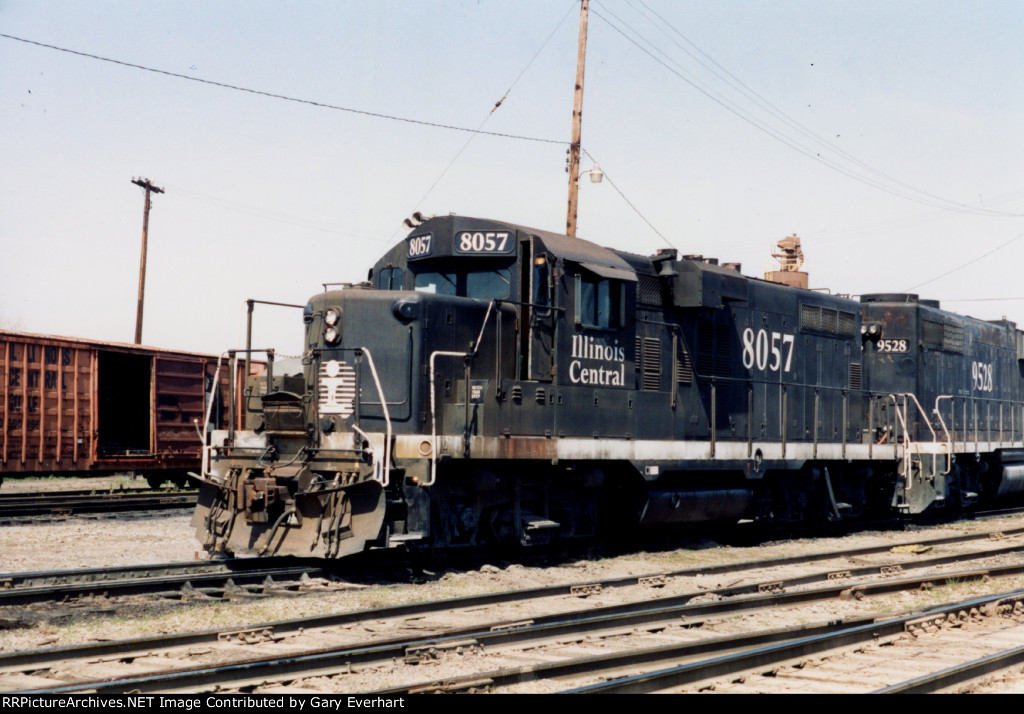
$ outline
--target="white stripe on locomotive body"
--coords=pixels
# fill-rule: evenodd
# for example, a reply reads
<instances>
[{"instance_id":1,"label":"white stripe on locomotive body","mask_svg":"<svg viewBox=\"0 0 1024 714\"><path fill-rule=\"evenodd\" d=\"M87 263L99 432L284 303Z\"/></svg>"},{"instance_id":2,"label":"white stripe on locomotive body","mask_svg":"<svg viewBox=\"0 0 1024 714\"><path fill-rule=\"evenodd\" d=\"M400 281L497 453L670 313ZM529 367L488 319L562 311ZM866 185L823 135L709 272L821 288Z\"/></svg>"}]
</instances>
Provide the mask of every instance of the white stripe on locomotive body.
<instances>
[{"instance_id":1,"label":"white stripe on locomotive body","mask_svg":"<svg viewBox=\"0 0 1024 714\"><path fill-rule=\"evenodd\" d=\"M773 461L862 461L889 462L903 459L905 452L904 444L874 444L826 442L750 442L726 441L664 440L522 437L495 437L475 436L470 439L469 457L464 456L465 439L461 436L438 435L438 455L453 459L491 459L538 460L537 454L542 452L544 460L555 459L562 461L611 461L649 463L708 461L752 461L757 455L766 465ZM936 455L988 453L1001 449L1024 449L1024 441L994 441L958 442L912 442L911 453ZM432 434L395 435L394 455L399 459L425 458L422 445L432 441ZM321 450L326 454L351 448L352 433L343 432L324 435ZM248 431L236 431L235 446L244 449L265 449L268 444L266 435ZM382 448L385 441L384 433L367 432L365 436ZM213 444L224 444L228 431L216 431ZM537 444L546 444L546 448L538 449Z\"/></svg>"}]
</instances>

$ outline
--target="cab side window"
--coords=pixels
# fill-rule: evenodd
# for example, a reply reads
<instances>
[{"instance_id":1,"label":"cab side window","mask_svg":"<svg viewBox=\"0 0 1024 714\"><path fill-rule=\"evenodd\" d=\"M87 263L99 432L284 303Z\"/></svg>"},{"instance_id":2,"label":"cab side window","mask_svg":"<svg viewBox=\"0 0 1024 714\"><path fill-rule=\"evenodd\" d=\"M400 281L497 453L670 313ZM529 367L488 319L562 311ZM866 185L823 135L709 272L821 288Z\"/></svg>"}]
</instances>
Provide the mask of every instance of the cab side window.
<instances>
[{"instance_id":1,"label":"cab side window","mask_svg":"<svg viewBox=\"0 0 1024 714\"><path fill-rule=\"evenodd\" d=\"M465 293L467 297L487 299L506 299L510 297L511 291L511 272L507 269L473 271L466 274L466 282Z\"/></svg>"},{"instance_id":2,"label":"cab side window","mask_svg":"<svg viewBox=\"0 0 1024 714\"><path fill-rule=\"evenodd\" d=\"M415 290L422 292L447 295L457 295L457 286L455 274L450 272L428 272L415 274Z\"/></svg>"},{"instance_id":3,"label":"cab side window","mask_svg":"<svg viewBox=\"0 0 1024 714\"><path fill-rule=\"evenodd\" d=\"M463 272L424 272L415 274L415 290L430 293L484 299L493 299L504 300L511 296L511 271L505 268L492 269Z\"/></svg>"},{"instance_id":4,"label":"cab side window","mask_svg":"<svg viewBox=\"0 0 1024 714\"><path fill-rule=\"evenodd\" d=\"M402 290L403 272L401 268L389 267L381 269L378 278L378 289L383 290Z\"/></svg>"},{"instance_id":5,"label":"cab side window","mask_svg":"<svg viewBox=\"0 0 1024 714\"><path fill-rule=\"evenodd\" d=\"M616 329L622 326L624 310L623 305L624 293L621 282L587 274L576 275L575 290L575 321L578 326L599 329Z\"/></svg>"}]
</instances>

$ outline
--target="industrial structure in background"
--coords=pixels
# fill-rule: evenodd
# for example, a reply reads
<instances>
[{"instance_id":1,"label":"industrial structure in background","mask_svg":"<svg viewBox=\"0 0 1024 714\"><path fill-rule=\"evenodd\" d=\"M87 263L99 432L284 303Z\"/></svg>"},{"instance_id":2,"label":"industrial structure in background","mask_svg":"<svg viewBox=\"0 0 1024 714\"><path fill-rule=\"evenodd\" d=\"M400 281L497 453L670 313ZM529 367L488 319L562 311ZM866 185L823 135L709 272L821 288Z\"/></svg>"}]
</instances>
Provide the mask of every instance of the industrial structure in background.
<instances>
[{"instance_id":1,"label":"industrial structure in background","mask_svg":"<svg viewBox=\"0 0 1024 714\"><path fill-rule=\"evenodd\" d=\"M776 244L778 252L772 253L772 257L779 261L779 270L766 272L764 278L769 281L798 288L808 289L808 273L801 270L804 260L800 238L795 234L781 240Z\"/></svg>"}]
</instances>

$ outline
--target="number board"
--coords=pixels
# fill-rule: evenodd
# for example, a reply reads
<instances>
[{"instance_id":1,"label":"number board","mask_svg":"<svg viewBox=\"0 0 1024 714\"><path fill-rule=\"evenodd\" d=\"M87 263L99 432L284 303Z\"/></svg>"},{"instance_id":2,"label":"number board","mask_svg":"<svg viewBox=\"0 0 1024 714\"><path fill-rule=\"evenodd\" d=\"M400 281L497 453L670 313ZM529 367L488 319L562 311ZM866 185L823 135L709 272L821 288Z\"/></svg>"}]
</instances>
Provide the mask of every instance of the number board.
<instances>
[{"instance_id":1,"label":"number board","mask_svg":"<svg viewBox=\"0 0 1024 714\"><path fill-rule=\"evenodd\" d=\"M905 353L909 352L909 342L905 339L879 339L876 345L876 351L883 353Z\"/></svg>"},{"instance_id":2,"label":"number board","mask_svg":"<svg viewBox=\"0 0 1024 714\"><path fill-rule=\"evenodd\" d=\"M514 234L510 231L470 231L458 231L455 236L454 248L456 253L463 254L490 255L500 255L513 254L515 247Z\"/></svg>"},{"instance_id":3,"label":"number board","mask_svg":"<svg viewBox=\"0 0 1024 714\"><path fill-rule=\"evenodd\" d=\"M407 257L411 259L416 258L428 257L432 253L433 243L433 239L431 234L424 235L413 236L408 239L407 248Z\"/></svg>"}]
</instances>

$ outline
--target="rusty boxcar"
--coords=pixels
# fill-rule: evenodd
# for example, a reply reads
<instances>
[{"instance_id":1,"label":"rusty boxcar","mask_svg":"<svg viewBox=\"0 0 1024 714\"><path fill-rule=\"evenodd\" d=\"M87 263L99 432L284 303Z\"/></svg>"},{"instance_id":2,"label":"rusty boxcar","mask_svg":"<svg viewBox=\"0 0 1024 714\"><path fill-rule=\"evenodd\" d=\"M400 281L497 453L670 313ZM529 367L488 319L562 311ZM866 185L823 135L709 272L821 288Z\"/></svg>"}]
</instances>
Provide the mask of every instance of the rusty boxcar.
<instances>
[{"instance_id":1,"label":"rusty boxcar","mask_svg":"<svg viewBox=\"0 0 1024 714\"><path fill-rule=\"evenodd\" d=\"M135 345L0 330L0 484L5 476L37 474L89 474L130 472L142 475L154 487L167 480L184 485L189 471L199 470L202 444L197 428L211 411L211 423L221 423L228 389L228 371L226 365L219 370L217 356Z\"/></svg>"}]
</instances>

